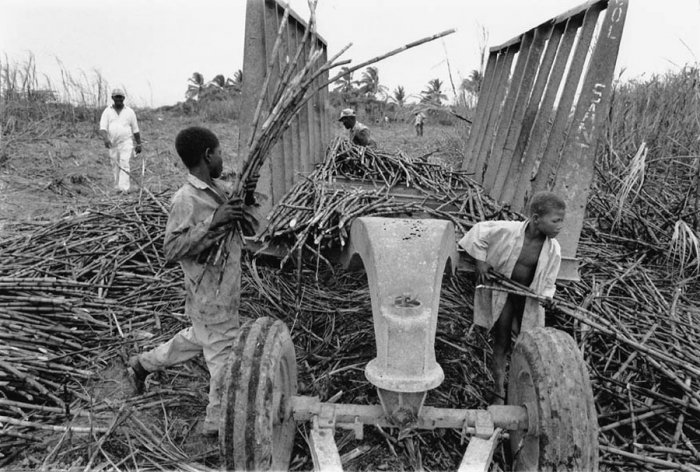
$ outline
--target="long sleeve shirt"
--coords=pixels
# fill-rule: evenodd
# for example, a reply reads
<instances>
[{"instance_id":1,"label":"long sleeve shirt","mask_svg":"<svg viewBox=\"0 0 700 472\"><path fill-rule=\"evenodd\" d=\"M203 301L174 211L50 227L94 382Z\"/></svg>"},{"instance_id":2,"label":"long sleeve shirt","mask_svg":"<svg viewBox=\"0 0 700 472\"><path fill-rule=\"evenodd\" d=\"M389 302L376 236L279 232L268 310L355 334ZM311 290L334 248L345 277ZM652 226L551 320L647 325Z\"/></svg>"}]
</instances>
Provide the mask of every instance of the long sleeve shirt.
<instances>
[{"instance_id":1,"label":"long sleeve shirt","mask_svg":"<svg viewBox=\"0 0 700 472\"><path fill-rule=\"evenodd\" d=\"M187 183L173 195L169 217L166 227L164 247L166 258L170 261L179 261L184 273L186 294L185 307L185 314L195 321L210 323L217 323L233 318L238 319L238 310L240 302L241 248L239 235L224 236L225 228L219 228L211 231L210 226L216 209L227 200L225 183L217 180L212 187L189 173ZM207 250L219 240L223 240L226 247L227 257L220 257L218 264L208 264L203 260Z\"/></svg>"},{"instance_id":2,"label":"long sleeve shirt","mask_svg":"<svg viewBox=\"0 0 700 472\"><path fill-rule=\"evenodd\" d=\"M485 261L496 271L508 277L511 276L522 249L525 236L525 230L529 221L522 222L502 221L488 221L475 224L458 243L469 254L477 260ZM552 298L555 292L555 283L561 260L560 246L556 240L547 237L540 252L533 280L529 288L540 295ZM507 298L508 293L489 290L476 290L474 300L474 323L490 329L501 314ZM534 298L526 298L521 328L524 332L544 325L544 308Z\"/></svg>"}]
</instances>

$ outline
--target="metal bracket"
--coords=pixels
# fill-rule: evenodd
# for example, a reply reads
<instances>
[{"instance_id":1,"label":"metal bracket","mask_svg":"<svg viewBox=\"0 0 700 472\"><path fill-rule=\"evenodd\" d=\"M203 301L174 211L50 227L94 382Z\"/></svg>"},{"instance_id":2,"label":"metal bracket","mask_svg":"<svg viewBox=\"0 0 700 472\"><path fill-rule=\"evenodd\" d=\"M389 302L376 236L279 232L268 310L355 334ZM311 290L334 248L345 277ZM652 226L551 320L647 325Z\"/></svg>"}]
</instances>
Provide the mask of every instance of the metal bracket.
<instances>
[{"instance_id":1,"label":"metal bracket","mask_svg":"<svg viewBox=\"0 0 700 472\"><path fill-rule=\"evenodd\" d=\"M527 412L528 423L527 434L530 435L539 435L539 418L537 406L536 402L527 402L523 405Z\"/></svg>"},{"instance_id":2,"label":"metal bracket","mask_svg":"<svg viewBox=\"0 0 700 472\"><path fill-rule=\"evenodd\" d=\"M336 427L352 431L355 433L355 440L362 440L364 436L363 433L363 428L364 424L360 421L358 417L355 417L354 423L336 423Z\"/></svg>"},{"instance_id":3,"label":"metal bracket","mask_svg":"<svg viewBox=\"0 0 700 472\"><path fill-rule=\"evenodd\" d=\"M334 429L336 425L336 408L334 404L324 403L320 403L320 412L313 418L314 426L321 428L325 428Z\"/></svg>"},{"instance_id":4,"label":"metal bracket","mask_svg":"<svg viewBox=\"0 0 700 472\"><path fill-rule=\"evenodd\" d=\"M489 438L493 435L495 428L493 420L491 414L487 411L477 411L476 415L475 430L475 436L479 438Z\"/></svg>"},{"instance_id":5,"label":"metal bracket","mask_svg":"<svg viewBox=\"0 0 700 472\"><path fill-rule=\"evenodd\" d=\"M496 428L491 435L485 438L474 436L470 439L467 449L459 467L458 472L488 472L490 468L492 457L501 435L501 428Z\"/></svg>"}]
</instances>

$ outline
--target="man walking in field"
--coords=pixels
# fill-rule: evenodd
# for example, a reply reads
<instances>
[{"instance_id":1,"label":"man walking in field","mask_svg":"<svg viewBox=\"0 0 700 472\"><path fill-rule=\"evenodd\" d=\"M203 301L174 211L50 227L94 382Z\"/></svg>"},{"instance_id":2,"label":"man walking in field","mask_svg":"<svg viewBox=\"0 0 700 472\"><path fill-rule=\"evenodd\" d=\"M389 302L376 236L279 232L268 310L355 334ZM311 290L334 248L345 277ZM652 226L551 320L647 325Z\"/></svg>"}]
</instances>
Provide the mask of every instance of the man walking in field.
<instances>
[{"instance_id":1,"label":"man walking in field","mask_svg":"<svg viewBox=\"0 0 700 472\"><path fill-rule=\"evenodd\" d=\"M415 114L414 124L416 132L416 136L423 136L423 131L425 115L421 112L420 111Z\"/></svg>"},{"instance_id":2,"label":"man walking in field","mask_svg":"<svg viewBox=\"0 0 700 472\"><path fill-rule=\"evenodd\" d=\"M103 111L100 121L100 134L106 147L109 151L110 160L113 170L114 180L117 191L124 193L128 192L130 188L130 160L133 153L140 154L142 149L140 133L135 112L129 107L124 105L125 94L122 89L117 88L112 91L113 104ZM135 149L132 141L132 137L136 144Z\"/></svg>"}]
</instances>

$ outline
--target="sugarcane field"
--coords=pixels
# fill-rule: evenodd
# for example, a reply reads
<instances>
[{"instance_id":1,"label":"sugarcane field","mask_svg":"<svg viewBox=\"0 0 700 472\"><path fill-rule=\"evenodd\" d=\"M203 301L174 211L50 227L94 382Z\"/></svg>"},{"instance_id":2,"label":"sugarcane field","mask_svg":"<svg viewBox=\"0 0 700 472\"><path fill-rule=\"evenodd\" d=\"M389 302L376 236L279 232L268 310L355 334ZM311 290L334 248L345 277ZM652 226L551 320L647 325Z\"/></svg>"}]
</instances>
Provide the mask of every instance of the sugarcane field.
<instances>
[{"instance_id":1,"label":"sugarcane field","mask_svg":"<svg viewBox=\"0 0 700 472\"><path fill-rule=\"evenodd\" d=\"M389 2L290 0L205 1L197 8L183 2L69 2L63 6L10 1L0 40L9 46L32 16L37 28L22 41L23 55L0 53L0 471L306 471L700 471L700 66L683 31L698 32L700 6L690 1L664 19L652 13L671 9L659 2L608 0L553 2L435 2L436 13L411 0L389 21ZM663 71L626 72L632 54L654 56L639 40L644 15L676 31L672 39L689 61L666 57ZM74 71L71 52L55 73L30 51L36 35L40 54L74 43L93 69ZM509 8L511 29L474 25ZM176 82L177 99L162 98L170 86L158 73ZM143 91L115 72L144 77ZM209 56L228 74L216 74L203 65ZM466 36L460 13L476 33ZM463 66L468 49L476 65ZM655 41L664 44L661 25Z\"/></svg>"}]
</instances>

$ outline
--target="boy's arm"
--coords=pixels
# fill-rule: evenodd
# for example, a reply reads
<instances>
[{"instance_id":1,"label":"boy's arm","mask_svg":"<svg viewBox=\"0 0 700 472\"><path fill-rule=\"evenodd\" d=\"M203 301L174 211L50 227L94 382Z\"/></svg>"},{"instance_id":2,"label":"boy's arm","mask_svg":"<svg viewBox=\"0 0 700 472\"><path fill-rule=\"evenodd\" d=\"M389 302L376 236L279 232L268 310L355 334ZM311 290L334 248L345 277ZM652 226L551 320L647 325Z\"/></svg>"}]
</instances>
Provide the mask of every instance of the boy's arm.
<instances>
[{"instance_id":1,"label":"boy's arm","mask_svg":"<svg viewBox=\"0 0 700 472\"><path fill-rule=\"evenodd\" d=\"M458 243L468 254L478 261L486 261L488 252L490 231L487 222L481 222L475 224L464 236Z\"/></svg>"},{"instance_id":2,"label":"boy's arm","mask_svg":"<svg viewBox=\"0 0 700 472\"><path fill-rule=\"evenodd\" d=\"M475 259L476 263L476 268L477 282L482 283L488 279L488 275L492 267L486 262L487 258L489 243L489 225L482 222L474 225L458 243L467 253Z\"/></svg>"},{"instance_id":3,"label":"boy's arm","mask_svg":"<svg viewBox=\"0 0 700 472\"><path fill-rule=\"evenodd\" d=\"M224 228L211 229L211 225L214 214L209 215L205 220L192 224L195 216L191 202L181 200L174 203L166 227L164 250L166 259L170 262L179 260L185 257L193 257L207 249L225 233Z\"/></svg>"}]
</instances>

